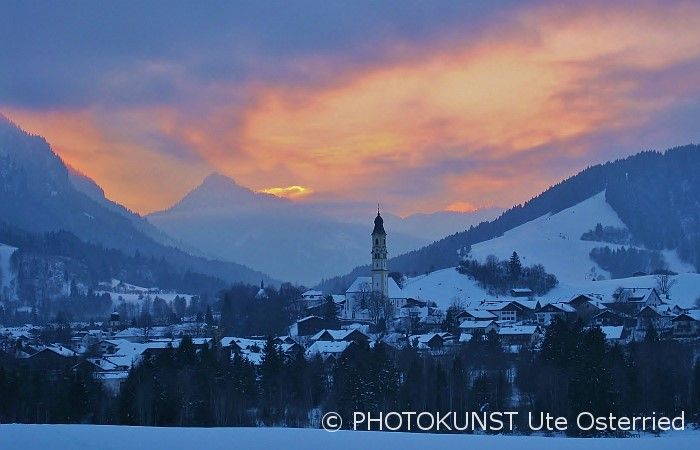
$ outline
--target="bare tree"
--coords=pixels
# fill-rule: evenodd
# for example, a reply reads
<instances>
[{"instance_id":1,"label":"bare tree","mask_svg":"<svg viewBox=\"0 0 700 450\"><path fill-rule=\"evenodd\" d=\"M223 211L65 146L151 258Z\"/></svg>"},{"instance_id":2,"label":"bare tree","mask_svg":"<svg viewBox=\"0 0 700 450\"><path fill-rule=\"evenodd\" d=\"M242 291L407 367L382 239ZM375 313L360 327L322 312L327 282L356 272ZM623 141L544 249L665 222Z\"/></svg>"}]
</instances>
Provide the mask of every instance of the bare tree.
<instances>
[{"instance_id":1,"label":"bare tree","mask_svg":"<svg viewBox=\"0 0 700 450\"><path fill-rule=\"evenodd\" d=\"M669 296L672 288L676 283L677 280L673 279L668 273L664 273L656 275L656 287L660 294L665 296Z\"/></svg>"}]
</instances>

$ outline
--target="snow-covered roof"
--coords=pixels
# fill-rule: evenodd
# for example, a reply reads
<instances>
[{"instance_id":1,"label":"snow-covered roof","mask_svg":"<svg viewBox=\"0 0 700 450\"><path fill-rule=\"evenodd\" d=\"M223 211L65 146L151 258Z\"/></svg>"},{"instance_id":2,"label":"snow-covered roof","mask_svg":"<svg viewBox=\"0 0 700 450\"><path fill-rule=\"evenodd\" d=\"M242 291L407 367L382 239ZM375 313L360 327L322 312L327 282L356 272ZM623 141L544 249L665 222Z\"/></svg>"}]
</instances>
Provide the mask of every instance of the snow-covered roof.
<instances>
[{"instance_id":1,"label":"snow-covered roof","mask_svg":"<svg viewBox=\"0 0 700 450\"><path fill-rule=\"evenodd\" d=\"M492 320L475 321L469 320L464 320L459 326L460 329L470 330L475 329L485 329L489 326L496 323Z\"/></svg>"},{"instance_id":2,"label":"snow-covered roof","mask_svg":"<svg viewBox=\"0 0 700 450\"><path fill-rule=\"evenodd\" d=\"M606 340L617 340L621 339L624 330L624 326L604 326L600 329L605 335Z\"/></svg>"},{"instance_id":3,"label":"snow-covered roof","mask_svg":"<svg viewBox=\"0 0 700 450\"><path fill-rule=\"evenodd\" d=\"M365 292L370 292L372 287L371 283L372 281L371 277L365 276L361 277L357 277L355 280L346 291L346 295L350 295ZM408 298L407 296L397 284L393 278L389 277L388 280L388 292L389 298L403 299Z\"/></svg>"},{"instance_id":4,"label":"snow-covered roof","mask_svg":"<svg viewBox=\"0 0 700 450\"><path fill-rule=\"evenodd\" d=\"M411 335L409 338L409 342L414 342L416 339L419 344L427 344L431 340L437 337L441 339L442 340L444 340L444 337L439 333L426 333L428 334Z\"/></svg>"},{"instance_id":5,"label":"snow-covered roof","mask_svg":"<svg viewBox=\"0 0 700 450\"><path fill-rule=\"evenodd\" d=\"M229 347L233 341L236 345L242 349L258 348L263 349L266 344L266 340L256 339L243 338L239 337L232 337L223 337L220 341L222 347Z\"/></svg>"},{"instance_id":6,"label":"snow-covered roof","mask_svg":"<svg viewBox=\"0 0 700 450\"><path fill-rule=\"evenodd\" d=\"M307 290L301 295L304 297L314 297L323 296L323 292L316 290Z\"/></svg>"},{"instance_id":7,"label":"snow-covered roof","mask_svg":"<svg viewBox=\"0 0 700 450\"><path fill-rule=\"evenodd\" d=\"M61 345L48 345L50 346L46 346L44 350L48 350L53 352L61 356L66 357L75 357L79 355L74 351L68 348Z\"/></svg>"},{"instance_id":8,"label":"snow-covered roof","mask_svg":"<svg viewBox=\"0 0 700 450\"><path fill-rule=\"evenodd\" d=\"M542 310L547 310L553 308L562 312L567 313L576 313L576 309L569 304L570 303L558 302L554 302L556 303L551 303L547 304L542 307Z\"/></svg>"},{"instance_id":9,"label":"snow-covered roof","mask_svg":"<svg viewBox=\"0 0 700 450\"><path fill-rule=\"evenodd\" d=\"M296 323L300 323L311 319L322 319L321 317L313 315L309 316L307 316L303 318L297 320Z\"/></svg>"},{"instance_id":10,"label":"snow-covered roof","mask_svg":"<svg viewBox=\"0 0 700 450\"><path fill-rule=\"evenodd\" d=\"M320 331L314 335L309 339L312 341L316 341L321 338L324 334L328 334L335 341L341 341L347 339L350 334L355 333L359 333L364 336L364 333L357 329L345 329L339 330L325 329Z\"/></svg>"},{"instance_id":11,"label":"snow-covered roof","mask_svg":"<svg viewBox=\"0 0 700 450\"><path fill-rule=\"evenodd\" d=\"M316 341L307 349L305 353L307 357L312 357L320 354L322 357L337 356L343 353L352 343L348 341Z\"/></svg>"},{"instance_id":12,"label":"snow-covered roof","mask_svg":"<svg viewBox=\"0 0 700 450\"><path fill-rule=\"evenodd\" d=\"M495 319L497 316L489 311L488 310L476 309L468 309L463 312L475 318L480 319Z\"/></svg>"},{"instance_id":13,"label":"snow-covered roof","mask_svg":"<svg viewBox=\"0 0 700 450\"><path fill-rule=\"evenodd\" d=\"M700 309L691 309L693 310L688 310L678 315L677 317L683 316L687 316L696 321L700 321Z\"/></svg>"},{"instance_id":14,"label":"snow-covered roof","mask_svg":"<svg viewBox=\"0 0 700 450\"><path fill-rule=\"evenodd\" d=\"M498 333L500 335L532 335L538 331L538 326L534 325L513 325L515 326L503 327L499 328Z\"/></svg>"}]
</instances>

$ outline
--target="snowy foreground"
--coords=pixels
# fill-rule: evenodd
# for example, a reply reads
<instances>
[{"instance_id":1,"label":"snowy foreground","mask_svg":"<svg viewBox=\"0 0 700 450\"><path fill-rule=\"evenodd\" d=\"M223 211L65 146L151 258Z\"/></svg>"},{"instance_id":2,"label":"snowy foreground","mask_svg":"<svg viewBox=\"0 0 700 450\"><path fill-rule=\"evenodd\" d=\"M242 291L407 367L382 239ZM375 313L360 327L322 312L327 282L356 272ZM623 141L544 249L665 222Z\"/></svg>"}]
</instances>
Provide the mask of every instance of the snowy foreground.
<instances>
[{"instance_id":1,"label":"snowy foreground","mask_svg":"<svg viewBox=\"0 0 700 450\"><path fill-rule=\"evenodd\" d=\"M14 425L0 425L0 450L29 449L75 450L79 449L102 450L162 449L173 450L190 450L195 449L218 450L240 449L245 450L270 449L303 450L355 450L390 449L413 450L436 449L444 450L463 449L493 450L514 449L518 450L563 449L594 449L675 450L697 448L700 444L700 431L670 432L659 438L650 436L622 439L586 439L507 436L442 435L377 432L363 432L341 431L334 433L313 429L259 428L160 428L78 425Z\"/></svg>"}]
</instances>

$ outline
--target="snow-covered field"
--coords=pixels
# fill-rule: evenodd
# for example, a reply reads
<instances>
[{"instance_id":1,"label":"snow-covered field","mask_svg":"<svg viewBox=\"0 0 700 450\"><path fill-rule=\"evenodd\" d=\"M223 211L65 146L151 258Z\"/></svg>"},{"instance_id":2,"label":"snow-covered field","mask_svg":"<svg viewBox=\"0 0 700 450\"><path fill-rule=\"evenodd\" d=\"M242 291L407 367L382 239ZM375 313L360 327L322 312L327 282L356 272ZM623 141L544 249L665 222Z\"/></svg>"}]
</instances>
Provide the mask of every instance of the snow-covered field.
<instances>
[{"instance_id":1,"label":"snow-covered field","mask_svg":"<svg viewBox=\"0 0 700 450\"><path fill-rule=\"evenodd\" d=\"M663 450L667 449L680 450L696 448L700 445L700 432L692 431L669 433L661 437L646 436L641 438L616 439L612 438L586 439L510 436L443 435L376 432L363 432L341 431L334 433L313 429L259 428L159 428L77 425L0 425L0 448L4 450L37 449L66 450L127 450L146 449L189 450L197 449L216 450L302 450L369 450L380 449L423 450L430 449L453 450L473 449L486 450L539 450L543 448L569 450Z\"/></svg>"}]
</instances>

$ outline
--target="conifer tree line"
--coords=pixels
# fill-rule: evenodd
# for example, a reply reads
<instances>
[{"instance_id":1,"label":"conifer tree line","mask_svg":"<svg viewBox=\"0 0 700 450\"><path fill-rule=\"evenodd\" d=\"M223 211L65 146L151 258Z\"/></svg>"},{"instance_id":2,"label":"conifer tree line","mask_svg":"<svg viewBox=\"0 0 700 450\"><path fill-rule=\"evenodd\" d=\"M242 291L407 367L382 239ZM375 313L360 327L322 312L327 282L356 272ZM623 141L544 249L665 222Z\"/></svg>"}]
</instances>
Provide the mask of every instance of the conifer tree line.
<instances>
[{"instance_id":1,"label":"conifer tree line","mask_svg":"<svg viewBox=\"0 0 700 450\"><path fill-rule=\"evenodd\" d=\"M134 367L118 395L113 397L95 381L86 365L57 371L36 370L3 359L0 369L0 422L45 423L84 423L156 426L270 426L319 427L318 418L326 411L337 411L350 423L353 412L428 411L432 412L519 411L517 432L527 433L527 412L546 412L570 418L572 424L580 411L601 415L633 416L653 413L671 416L684 411L688 422L700 422L700 362L693 359L697 348L672 340L660 340L652 330L643 342L613 346L606 344L603 333L597 328L585 329L580 324L555 321L547 330L541 348L506 354L496 333L477 337L455 352L438 355L424 354L411 347L397 351L384 344L354 344L337 360L284 355L269 338L258 367L218 347L196 350L190 338L184 338L179 347L155 354ZM571 435L586 434L574 428L568 429Z\"/></svg>"},{"instance_id":2,"label":"conifer tree line","mask_svg":"<svg viewBox=\"0 0 700 450\"><path fill-rule=\"evenodd\" d=\"M500 260L495 255L489 255L483 263L475 259L469 258L468 254L459 263L456 270L460 273L476 280L480 286L492 294L503 295L513 288L530 288L535 295L543 295L558 285L558 280L554 274L547 273L543 265L539 264L523 267L518 254L514 251L509 259L504 261Z\"/></svg>"}]
</instances>

